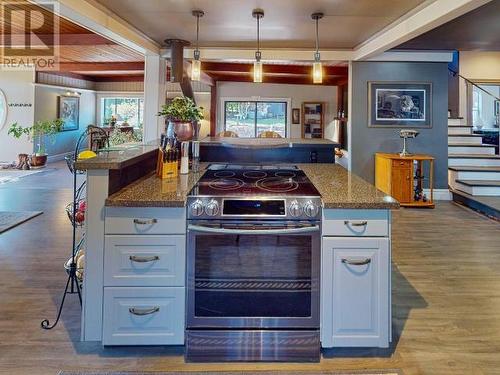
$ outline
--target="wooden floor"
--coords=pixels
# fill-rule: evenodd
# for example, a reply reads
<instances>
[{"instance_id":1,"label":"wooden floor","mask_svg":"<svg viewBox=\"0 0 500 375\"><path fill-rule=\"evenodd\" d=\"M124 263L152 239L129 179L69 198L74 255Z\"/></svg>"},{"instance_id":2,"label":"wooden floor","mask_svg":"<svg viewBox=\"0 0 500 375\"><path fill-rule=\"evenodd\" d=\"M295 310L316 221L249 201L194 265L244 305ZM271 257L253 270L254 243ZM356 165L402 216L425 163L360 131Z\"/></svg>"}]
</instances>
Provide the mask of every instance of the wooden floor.
<instances>
[{"instance_id":1,"label":"wooden floor","mask_svg":"<svg viewBox=\"0 0 500 375\"><path fill-rule=\"evenodd\" d=\"M40 321L46 317L53 319L65 278L62 266L70 249L70 227L63 208L70 199L70 175L64 169L27 177L14 184L0 186L0 210L43 210L44 214L0 236L0 374L56 374L60 370L98 370L167 371L256 369L261 370L327 370L399 368L406 374L500 374L500 224L452 203L438 203L435 210L403 209L393 214L393 312L394 342L389 350L327 350L320 364L184 364L181 348L102 348L99 343L79 343L79 313L77 298L70 296L60 325L52 331L40 330Z\"/></svg>"}]
</instances>

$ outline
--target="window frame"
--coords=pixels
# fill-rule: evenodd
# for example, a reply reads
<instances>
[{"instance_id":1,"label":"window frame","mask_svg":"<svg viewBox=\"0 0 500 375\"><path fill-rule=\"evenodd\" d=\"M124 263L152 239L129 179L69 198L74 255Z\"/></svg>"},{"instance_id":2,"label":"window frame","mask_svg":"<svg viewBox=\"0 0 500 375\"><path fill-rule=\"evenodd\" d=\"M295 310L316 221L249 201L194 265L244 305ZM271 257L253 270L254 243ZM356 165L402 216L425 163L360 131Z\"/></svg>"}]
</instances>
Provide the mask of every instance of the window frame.
<instances>
[{"instance_id":1,"label":"window frame","mask_svg":"<svg viewBox=\"0 0 500 375\"><path fill-rule=\"evenodd\" d=\"M103 93L98 93L96 99L97 103L96 114L98 114L97 122L99 127L104 127L105 117L105 107L104 103L106 99L134 99L138 100L138 106L139 104L137 123L140 124L141 115L140 110L140 100L144 100L144 95L141 93L114 92L113 92ZM144 119L144 110L142 114L142 119ZM140 127L134 127L134 129L138 129Z\"/></svg>"},{"instance_id":2,"label":"window frame","mask_svg":"<svg viewBox=\"0 0 500 375\"><path fill-rule=\"evenodd\" d=\"M251 97L221 97L219 105L220 111L219 110L220 116L219 125L217 133L221 132L226 130L226 102L250 102L255 103L254 137L257 138L257 111L258 103L280 103L285 104L285 138L289 138L291 133L291 106L292 108L291 98L265 97L258 97L255 96Z\"/></svg>"}]
</instances>

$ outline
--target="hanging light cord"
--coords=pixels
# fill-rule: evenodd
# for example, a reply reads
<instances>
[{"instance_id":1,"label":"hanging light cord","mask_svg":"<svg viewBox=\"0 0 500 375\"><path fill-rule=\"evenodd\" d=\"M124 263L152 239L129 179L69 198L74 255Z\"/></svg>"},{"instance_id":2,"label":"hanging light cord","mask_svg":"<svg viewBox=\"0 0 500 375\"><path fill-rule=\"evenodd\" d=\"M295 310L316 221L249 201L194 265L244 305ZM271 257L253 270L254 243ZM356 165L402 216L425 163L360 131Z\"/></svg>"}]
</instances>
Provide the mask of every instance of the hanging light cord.
<instances>
[{"instance_id":1,"label":"hanging light cord","mask_svg":"<svg viewBox=\"0 0 500 375\"><path fill-rule=\"evenodd\" d=\"M319 50L319 19L317 16L315 20L316 22L316 50L315 57L316 61L319 61L320 57Z\"/></svg>"},{"instance_id":2,"label":"hanging light cord","mask_svg":"<svg viewBox=\"0 0 500 375\"><path fill-rule=\"evenodd\" d=\"M256 57L257 61L260 61L260 16L257 16L257 48Z\"/></svg>"},{"instance_id":3,"label":"hanging light cord","mask_svg":"<svg viewBox=\"0 0 500 375\"><path fill-rule=\"evenodd\" d=\"M197 17L196 30L196 51L200 50L199 49L199 22L200 16L198 13Z\"/></svg>"}]
</instances>

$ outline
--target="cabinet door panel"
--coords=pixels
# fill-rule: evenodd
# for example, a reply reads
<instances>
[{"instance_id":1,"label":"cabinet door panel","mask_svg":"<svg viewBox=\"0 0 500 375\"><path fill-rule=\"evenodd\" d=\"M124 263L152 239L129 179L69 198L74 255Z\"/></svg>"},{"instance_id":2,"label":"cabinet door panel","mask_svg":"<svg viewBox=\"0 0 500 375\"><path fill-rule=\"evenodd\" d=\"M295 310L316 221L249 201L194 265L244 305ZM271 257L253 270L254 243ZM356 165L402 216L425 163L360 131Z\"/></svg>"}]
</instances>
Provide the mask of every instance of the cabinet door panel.
<instances>
[{"instance_id":1,"label":"cabinet door panel","mask_svg":"<svg viewBox=\"0 0 500 375\"><path fill-rule=\"evenodd\" d=\"M322 346L327 347L337 346L360 347L387 347L389 330L389 263L388 246L389 240L385 238L332 238L324 237L323 242L322 295Z\"/></svg>"},{"instance_id":2,"label":"cabinet door panel","mask_svg":"<svg viewBox=\"0 0 500 375\"><path fill-rule=\"evenodd\" d=\"M411 168L392 168L391 195L397 200L402 203L407 203L411 202L412 194L412 175Z\"/></svg>"}]
</instances>

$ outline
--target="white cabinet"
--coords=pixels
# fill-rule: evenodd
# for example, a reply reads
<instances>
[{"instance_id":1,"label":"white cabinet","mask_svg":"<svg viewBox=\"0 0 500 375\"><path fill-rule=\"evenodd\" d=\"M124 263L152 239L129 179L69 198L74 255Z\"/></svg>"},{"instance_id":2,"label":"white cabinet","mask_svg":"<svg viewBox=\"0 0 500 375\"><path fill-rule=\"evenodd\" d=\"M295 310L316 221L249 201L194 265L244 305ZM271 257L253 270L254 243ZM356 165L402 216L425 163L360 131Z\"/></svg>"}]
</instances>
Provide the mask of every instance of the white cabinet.
<instances>
[{"instance_id":1,"label":"white cabinet","mask_svg":"<svg viewBox=\"0 0 500 375\"><path fill-rule=\"evenodd\" d=\"M323 237L322 250L321 303L321 339L323 347L388 347L390 331L390 271L389 238L385 237Z\"/></svg>"},{"instance_id":2,"label":"white cabinet","mask_svg":"<svg viewBox=\"0 0 500 375\"><path fill-rule=\"evenodd\" d=\"M157 288L151 287L147 288L141 287L130 288L122 287L106 287L104 291L103 330L102 345L184 345L184 317L185 289L181 287Z\"/></svg>"}]
</instances>

